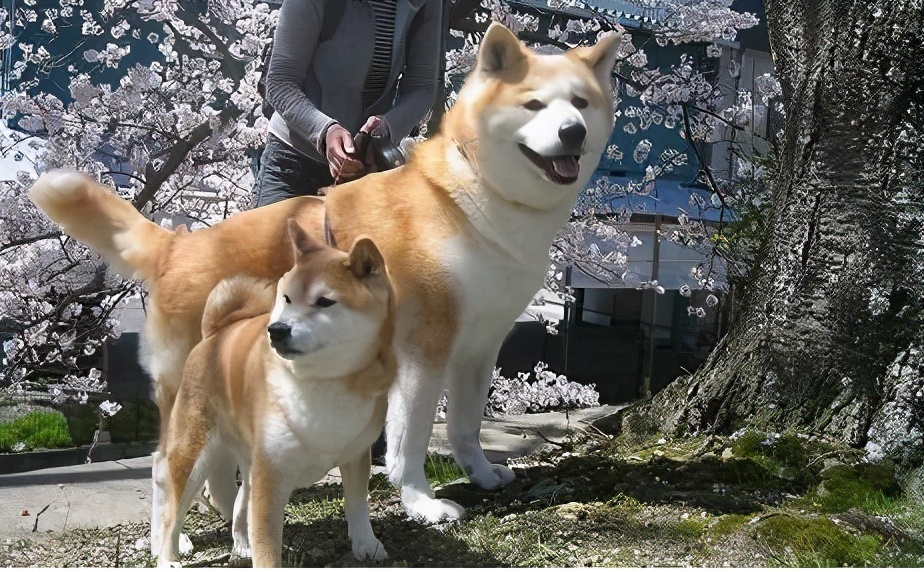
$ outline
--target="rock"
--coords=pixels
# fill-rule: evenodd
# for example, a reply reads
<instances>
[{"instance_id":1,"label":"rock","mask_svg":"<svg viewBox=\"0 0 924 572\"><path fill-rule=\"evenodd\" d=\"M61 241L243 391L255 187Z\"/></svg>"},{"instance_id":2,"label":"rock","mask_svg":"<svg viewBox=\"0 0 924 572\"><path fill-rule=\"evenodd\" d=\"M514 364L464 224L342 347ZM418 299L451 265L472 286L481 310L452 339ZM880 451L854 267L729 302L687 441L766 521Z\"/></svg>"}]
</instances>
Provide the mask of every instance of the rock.
<instances>
[{"instance_id":1,"label":"rock","mask_svg":"<svg viewBox=\"0 0 924 572\"><path fill-rule=\"evenodd\" d=\"M845 466L845 463L833 458L829 458L824 460L823 467L819 474L824 476L830 472L837 467Z\"/></svg>"},{"instance_id":2,"label":"rock","mask_svg":"<svg viewBox=\"0 0 924 572\"><path fill-rule=\"evenodd\" d=\"M734 458L734 454L732 448L728 447L723 450L721 457L724 460L728 460Z\"/></svg>"},{"instance_id":3,"label":"rock","mask_svg":"<svg viewBox=\"0 0 924 572\"><path fill-rule=\"evenodd\" d=\"M556 511L561 518L568 520L584 520L587 516L587 512L586 508L583 504L576 502L569 502L558 507Z\"/></svg>"},{"instance_id":4,"label":"rock","mask_svg":"<svg viewBox=\"0 0 924 572\"><path fill-rule=\"evenodd\" d=\"M917 348L913 348L899 354L888 371L884 383L886 393L888 397L880 408L873 413L866 436L868 443L867 449L871 462L887 458L906 466L914 466L924 460L924 388L924 352Z\"/></svg>"}]
</instances>

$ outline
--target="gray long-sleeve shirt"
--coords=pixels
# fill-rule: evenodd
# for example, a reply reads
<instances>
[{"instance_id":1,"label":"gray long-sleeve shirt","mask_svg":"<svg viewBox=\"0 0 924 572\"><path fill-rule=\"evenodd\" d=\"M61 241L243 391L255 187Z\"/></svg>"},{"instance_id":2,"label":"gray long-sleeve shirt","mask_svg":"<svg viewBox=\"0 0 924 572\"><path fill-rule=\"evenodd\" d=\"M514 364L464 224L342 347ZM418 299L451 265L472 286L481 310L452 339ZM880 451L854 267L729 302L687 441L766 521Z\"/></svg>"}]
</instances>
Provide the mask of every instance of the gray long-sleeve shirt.
<instances>
[{"instance_id":1,"label":"gray long-sleeve shirt","mask_svg":"<svg viewBox=\"0 0 924 572\"><path fill-rule=\"evenodd\" d=\"M281 7L270 65L266 77L266 95L275 112L270 121L269 131L307 156L323 162L320 137L331 123L338 122L354 134L370 115L385 115L395 142L407 135L432 106L438 84L443 0L397 0L390 72L384 95L366 108L363 104L363 89L373 54L375 35L375 13L370 5L360 0L286 0ZM332 2L346 2L338 22L325 21L324 10ZM321 30L326 22L337 30Z\"/></svg>"}]
</instances>

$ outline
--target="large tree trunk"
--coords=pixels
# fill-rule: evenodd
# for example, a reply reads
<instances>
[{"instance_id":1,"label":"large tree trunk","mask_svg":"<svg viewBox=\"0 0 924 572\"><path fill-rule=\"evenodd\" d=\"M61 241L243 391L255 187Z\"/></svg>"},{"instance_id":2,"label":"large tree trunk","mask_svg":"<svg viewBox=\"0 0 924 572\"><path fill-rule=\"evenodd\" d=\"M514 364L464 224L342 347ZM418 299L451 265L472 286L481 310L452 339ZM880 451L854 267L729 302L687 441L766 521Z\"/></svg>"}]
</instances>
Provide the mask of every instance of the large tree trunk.
<instances>
[{"instance_id":1,"label":"large tree trunk","mask_svg":"<svg viewBox=\"0 0 924 572\"><path fill-rule=\"evenodd\" d=\"M817 431L856 446L863 446L909 464L924 460L924 190L924 13L921 0L767 0L766 9L777 76L782 85L786 119L769 216L773 222L763 250L748 279L741 316L700 371L669 386L636 414L667 431L730 431L746 425Z\"/></svg>"}]
</instances>

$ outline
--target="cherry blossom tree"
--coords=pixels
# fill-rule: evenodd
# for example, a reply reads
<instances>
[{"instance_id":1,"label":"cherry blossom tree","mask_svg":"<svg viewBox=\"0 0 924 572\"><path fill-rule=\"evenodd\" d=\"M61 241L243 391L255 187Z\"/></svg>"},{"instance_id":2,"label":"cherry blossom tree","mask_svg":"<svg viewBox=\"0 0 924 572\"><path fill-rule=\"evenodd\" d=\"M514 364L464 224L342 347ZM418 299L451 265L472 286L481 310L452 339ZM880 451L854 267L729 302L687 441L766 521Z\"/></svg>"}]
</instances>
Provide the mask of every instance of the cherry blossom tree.
<instances>
[{"instance_id":1,"label":"cherry blossom tree","mask_svg":"<svg viewBox=\"0 0 924 572\"><path fill-rule=\"evenodd\" d=\"M40 25L43 43L40 47L22 42L14 44L22 58L10 69L12 88L3 95L4 114L20 131L3 130L2 148L22 159L20 148L40 139L29 159L7 167L0 191L0 311L5 317L3 328L12 338L5 341L2 386L18 388L47 379L62 380L53 387L57 396L76 395L82 398L106 386L84 357L94 354L106 337L119 335L119 326L111 314L121 300L140 294L136 284L109 273L98 256L65 236L30 204L25 192L39 171L62 166L75 167L115 186L120 194L146 213L154 213L168 225L174 216L190 222L192 228L215 222L249 205L252 180L250 153L262 144L265 120L256 88L258 57L271 35L277 13L266 4L247 0L214 2L101 0L85 3L63 1L53 8L41 8L28 0L13 14L5 14L0 43L9 48L29 25ZM40 90L41 80L57 68L66 69L66 97ZM76 49L62 34L76 27L82 31ZM148 61L127 61L143 49Z\"/></svg>"}]
</instances>

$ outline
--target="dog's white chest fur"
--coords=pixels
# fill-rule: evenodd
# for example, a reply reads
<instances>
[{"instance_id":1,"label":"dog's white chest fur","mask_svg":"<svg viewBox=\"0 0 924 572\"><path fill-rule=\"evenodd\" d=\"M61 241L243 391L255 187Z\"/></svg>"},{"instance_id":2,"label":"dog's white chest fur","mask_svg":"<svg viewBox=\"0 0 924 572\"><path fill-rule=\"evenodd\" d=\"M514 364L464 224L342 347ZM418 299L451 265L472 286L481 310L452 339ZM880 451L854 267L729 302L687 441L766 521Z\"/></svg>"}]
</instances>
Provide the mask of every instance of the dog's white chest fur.
<instances>
[{"instance_id":1,"label":"dog's white chest fur","mask_svg":"<svg viewBox=\"0 0 924 572\"><path fill-rule=\"evenodd\" d=\"M449 149L447 158L461 180L471 180L467 190L460 190L454 197L470 223L474 232L451 239L443 247L443 262L453 275L459 311L461 329L458 342L468 345L478 345L464 332L471 327L475 332L503 334L528 304L532 296L541 288L548 263L549 248L573 201L572 193L563 189L537 189L538 192L561 193L561 206L547 210L540 210L513 203L475 182L474 173L456 149Z\"/></svg>"},{"instance_id":2,"label":"dog's white chest fur","mask_svg":"<svg viewBox=\"0 0 924 572\"><path fill-rule=\"evenodd\" d=\"M384 421L385 395L365 395L347 389L342 382L298 379L284 367L276 367L269 374L268 381L275 403L271 414L267 416L264 426L264 447L270 454L291 456L290 463L294 470L306 470L307 480L317 480L316 471L325 472L347 460L355 458L369 443L369 435L378 433Z\"/></svg>"},{"instance_id":3,"label":"dog's white chest fur","mask_svg":"<svg viewBox=\"0 0 924 572\"><path fill-rule=\"evenodd\" d=\"M532 296L541 288L548 261L548 248L558 228L553 223L544 225L542 220L531 224L514 225L517 233L508 233L504 243L495 242L490 234L474 239L470 237L457 237L446 244L445 262L454 276L459 315L460 332L456 339L457 344L479 352L480 340L503 335L528 304ZM484 230L490 233L490 226L485 225ZM513 217L512 223L520 222Z\"/></svg>"}]
</instances>

